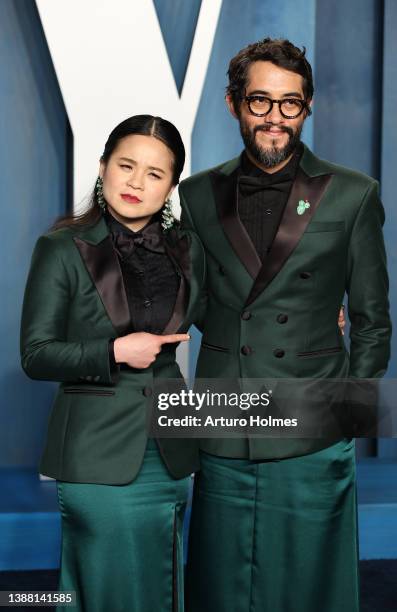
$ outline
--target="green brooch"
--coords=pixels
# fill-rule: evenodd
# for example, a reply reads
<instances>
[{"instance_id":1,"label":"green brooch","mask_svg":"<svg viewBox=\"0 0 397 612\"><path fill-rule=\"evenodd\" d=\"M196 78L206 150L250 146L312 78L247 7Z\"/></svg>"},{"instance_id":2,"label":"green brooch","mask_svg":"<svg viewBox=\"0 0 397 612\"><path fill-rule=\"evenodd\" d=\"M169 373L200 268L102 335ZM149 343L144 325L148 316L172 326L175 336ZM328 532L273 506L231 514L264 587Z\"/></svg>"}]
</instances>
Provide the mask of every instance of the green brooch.
<instances>
[{"instance_id":1,"label":"green brooch","mask_svg":"<svg viewBox=\"0 0 397 612\"><path fill-rule=\"evenodd\" d=\"M297 209L297 213L298 215L302 215L305 213L306 209L309 209L310 207L310 203L306 200L301 200L298 202Z\"/></svg>"}]
</instances>

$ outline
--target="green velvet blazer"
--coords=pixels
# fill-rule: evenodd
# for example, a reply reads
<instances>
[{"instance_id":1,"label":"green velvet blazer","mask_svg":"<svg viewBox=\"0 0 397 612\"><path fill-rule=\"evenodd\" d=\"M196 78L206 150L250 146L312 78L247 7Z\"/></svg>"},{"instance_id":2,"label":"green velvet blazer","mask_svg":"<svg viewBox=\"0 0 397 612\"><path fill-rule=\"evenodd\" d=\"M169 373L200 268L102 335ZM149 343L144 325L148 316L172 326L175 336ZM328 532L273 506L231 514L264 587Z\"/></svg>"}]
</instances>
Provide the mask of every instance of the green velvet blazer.
<instances>
[{"instance_id":1,"label":"green velvet blazer","mask_svg":"<svg viewBox=\"0 0 397 612\"><path fill-rule=\"evenodd\" d=\"M44 474L65 481L85 483L120 484L131 482L139 471L147 441L146 421L154 377L179 378L181 373L175 359L175 347L171 345L160 353L151 367L144 369L122 369L113 374L109 369L108 343L111 338L127 334L130 327L130 315L120 267L105 221L101 219L96 225L83 229L62 229L40 237L34 250L24 298L21 328L21 360L24 371L30 378L60 382L49 421L48 435L39 470ZM181 280L174 311L164 333L186 332L196 318L205 272L204 252L200 242L191 232L174 229L166 236L166 249L176 266ZM161 439L159 445L161 454L172 476L179 479L198 469L198 449L193 440Z\"/></svg>"},{"instance_id":2,"label":"green velvet blazer","mask_svg":"<svg viewBox=\"0 0 397 612\"><path fill-rule=\"evenodd\" d=\"M203 334L196 375L203 378L343 378L347 377L370 378L381 377L387 368L390 352L391 325L389 316L388 279L382 229L384 213L378 194L378 183L368 176L321 160L305 147L283 216L270 253L262 264L239 218L237 210L237 185L240 157L184 180L179 188L182 210L182 226L198 233L206 251L208 304L201 326ZM236 457L246 456L256 459L291 457L313 452L330 444L327 440L263 439L243 440L205 440L201 447L213 454ZM339 310L346 292L348 296L348 311L350 322L350 355L347 350L337 323ZM303 210L301 201L310 205Z\"/></svg>"}]
</instances>

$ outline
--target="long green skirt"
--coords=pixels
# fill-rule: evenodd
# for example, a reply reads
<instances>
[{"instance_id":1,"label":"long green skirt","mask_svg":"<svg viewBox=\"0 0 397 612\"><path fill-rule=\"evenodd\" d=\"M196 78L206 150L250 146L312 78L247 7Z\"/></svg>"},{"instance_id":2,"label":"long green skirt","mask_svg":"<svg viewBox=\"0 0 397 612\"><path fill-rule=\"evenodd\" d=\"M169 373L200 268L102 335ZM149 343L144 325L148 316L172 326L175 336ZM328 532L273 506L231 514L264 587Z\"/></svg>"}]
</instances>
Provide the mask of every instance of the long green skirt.
<instances>
[{"instance_id":1,"label":"long green skirt","mask_svg":"<svg viewBox=\"0 0 397 612\"><path fill-rule=\"evenodd\" d=\"M186 582L187 612L359 612L358 561L354 442L346 440L318 452L298 458L260 462L223 458L203 453L201 457L201 471L196 477L189 541L188 568Z\"/></svg>"},{"instance_id":2,"label":"long green skirt","mask_svg":"<svg viewBox=\"0 0 397 612\"><path fill-rule=\"evenodd\" d=\"M74 610L88 612L183 612L183 552L182 531L189 486L189 478L174 480L165 468L155 442L151 441L147 447L141 469L136 479L130 484L118 486L57 482L59 503L62 517L62 552L59 590L76 591L77 608L59 607L56 610Z\"/></svg>"}]
</instances>

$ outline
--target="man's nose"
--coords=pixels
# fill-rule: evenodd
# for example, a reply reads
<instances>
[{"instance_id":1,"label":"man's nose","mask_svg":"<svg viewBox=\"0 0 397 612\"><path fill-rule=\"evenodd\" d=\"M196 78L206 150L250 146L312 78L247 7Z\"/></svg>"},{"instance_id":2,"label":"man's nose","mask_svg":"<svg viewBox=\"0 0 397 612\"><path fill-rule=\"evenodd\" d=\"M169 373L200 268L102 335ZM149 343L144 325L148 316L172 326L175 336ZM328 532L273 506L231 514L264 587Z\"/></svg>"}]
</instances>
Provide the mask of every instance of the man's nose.
<instances>
[{"instance_id":1,"label":"man's nose","mask_svg":"<svg viewBox=\"0 0 397 612\"><path fill-rule=\"evenodd\" d=\"M284 118L281 113L280 108L278 103L273 103L272 109L270 111L265 117L265 122L266 120L273 123L278 123L283 122Z\"/></svg>"}]
</instances>

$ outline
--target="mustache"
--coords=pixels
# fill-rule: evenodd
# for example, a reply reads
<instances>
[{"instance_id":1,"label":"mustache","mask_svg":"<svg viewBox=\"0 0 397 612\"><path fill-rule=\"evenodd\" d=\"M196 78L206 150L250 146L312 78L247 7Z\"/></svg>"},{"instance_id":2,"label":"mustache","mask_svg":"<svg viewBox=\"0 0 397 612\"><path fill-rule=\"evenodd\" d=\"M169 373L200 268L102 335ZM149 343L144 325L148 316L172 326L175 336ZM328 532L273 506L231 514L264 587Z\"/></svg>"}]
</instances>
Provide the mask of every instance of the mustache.
<instances>
[{"instance_id":1,"label":"mustache","mask_svg":"<svg viewBox=\"0 0 397 612\"><path fill-rule=\"evenodd\" d=\"M271 128L275 127L279 130L288 133L292 138L294 134L292 128L285 126L277 125L270 123L269 123L261 125L255 126L253 131L254 135L259 131L263 131L266 132L270 131Z\"/></svg>"}]
</instances>

